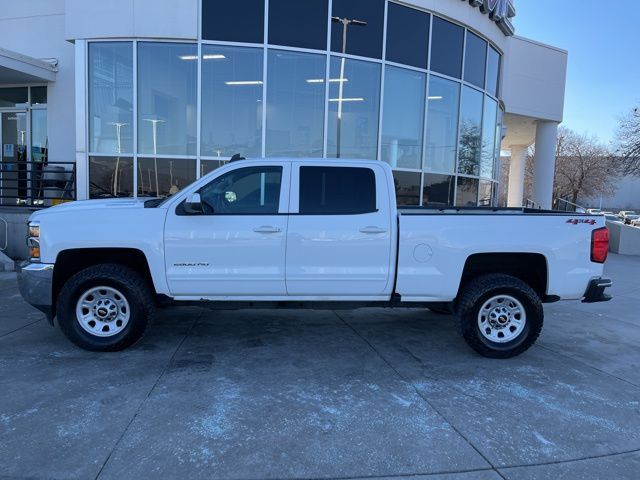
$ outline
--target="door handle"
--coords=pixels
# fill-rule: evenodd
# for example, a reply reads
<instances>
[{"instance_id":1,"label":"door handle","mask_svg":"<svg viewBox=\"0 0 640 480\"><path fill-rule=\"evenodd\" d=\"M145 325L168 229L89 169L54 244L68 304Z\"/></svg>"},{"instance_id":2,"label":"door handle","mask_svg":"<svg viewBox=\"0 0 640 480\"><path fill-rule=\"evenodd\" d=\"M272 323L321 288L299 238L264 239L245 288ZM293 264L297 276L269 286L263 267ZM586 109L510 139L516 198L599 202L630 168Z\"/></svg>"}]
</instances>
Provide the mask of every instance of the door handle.
<instances>
[{"instance_id":1,"label":"door handle","mask_svg":"<svg viewBox=\"0 0 640 480\"><path fill-rule=\"evenodd\" d=\"M274 233L280 233L281 229L277 227L269 226L260 226L262 227L257 227L253 229L254 232L259 233L263 233L267 234Z\"/></svg>"},{"instance_id":2,"label":"door handle","mask_svg":"<svg viewBox=\"0 0 640 480\"><path fill-rule=\"evenodd\" d=\"M361 228L360 231L361 233L370 234L380 234L385 233L388 231L386 229L378 227L373 226L369 226L367 227Z\"/></svg>"}]
</instances>

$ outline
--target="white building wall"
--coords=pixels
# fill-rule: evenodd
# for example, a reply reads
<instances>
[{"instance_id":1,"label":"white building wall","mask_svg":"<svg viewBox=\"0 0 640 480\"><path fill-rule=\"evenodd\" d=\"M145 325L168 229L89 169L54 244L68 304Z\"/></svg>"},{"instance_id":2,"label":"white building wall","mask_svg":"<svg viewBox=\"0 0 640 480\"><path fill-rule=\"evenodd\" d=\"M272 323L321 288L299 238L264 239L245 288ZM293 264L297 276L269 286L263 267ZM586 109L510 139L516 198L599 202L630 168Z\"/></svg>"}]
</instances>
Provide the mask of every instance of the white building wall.
<instances>
[{"instance_id":1,"label":"white building wall","mask_svg":"<svg viewBox=\"0 0 640 480\"><path fill-rule=\"evenodd\" d=\"M142 38L197 39L199 0L66 0L66 39L75 39L133 37Z\"/></svg>"},{"instance_id":2,"label":"white building wall","mask_svg":"<svg viewBox=\"0 0 640 480\"><path fill-rule=\"evenodd\" d=\"M65 40L65 0L0 0L0 47L36 58L56 58L58 62L58 71L56 81L48 84L48 115L49 157L50 161L75 161L75 110L74 83L75 73L73 44Z\"/></svg>"}]
</instances>

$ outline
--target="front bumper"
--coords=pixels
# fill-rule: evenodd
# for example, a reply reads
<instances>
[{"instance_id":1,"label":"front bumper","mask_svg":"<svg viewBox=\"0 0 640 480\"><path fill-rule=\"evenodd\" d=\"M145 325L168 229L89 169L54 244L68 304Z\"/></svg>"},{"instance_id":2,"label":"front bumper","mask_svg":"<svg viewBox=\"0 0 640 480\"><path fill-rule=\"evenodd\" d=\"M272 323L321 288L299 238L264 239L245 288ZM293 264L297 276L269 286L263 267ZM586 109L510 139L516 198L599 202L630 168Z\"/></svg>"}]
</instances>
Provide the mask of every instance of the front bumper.
<instances>
[{"instance_id":1,"label":"front bumper","mask_svg":"<svg viewBox=\"0 0 640 480\"><path fill-rule=\"evenodd\" d=\"M54 265L51 264L23 262L16 265L17 278L19 289L22 296L27 302L47 315L47 319L51 322L53 315L52 289Z\"/></svg>"},{"instance_id":2,"label":"front bumper","mask_svg":"<svg viewBox=\"0 0 640 480\"><path fill-rule=\"evenodd\" d=\"M612 286L612 280L607 278L599 278L591 280L587 289L585 293L584 299L581 301L584 303L589 303L604 302L609 301L613 298L609 295L604 293L605 289Z\"/></svg>"}]
</instances>

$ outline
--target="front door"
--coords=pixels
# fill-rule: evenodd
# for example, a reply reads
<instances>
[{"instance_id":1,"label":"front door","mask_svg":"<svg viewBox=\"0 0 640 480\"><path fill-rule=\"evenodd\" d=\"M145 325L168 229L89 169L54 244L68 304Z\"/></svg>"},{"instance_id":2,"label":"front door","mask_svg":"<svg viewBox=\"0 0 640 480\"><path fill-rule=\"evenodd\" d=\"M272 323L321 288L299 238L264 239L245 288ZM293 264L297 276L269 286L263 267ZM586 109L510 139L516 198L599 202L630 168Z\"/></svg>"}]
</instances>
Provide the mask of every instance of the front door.
<instances>
[{"instance_id":1,"label":"front door","mask_svg":"<svg viewBox=\"0 0 640 480\"><path fill-rule=\"evenodd\" d=\"M289 162L276 162L268 166L243 166L241 161L231 170L226 169L199 190L204 212L200 214L186 214L180 205L168 214L165 230L165 259L168 285L172 295L187 297L272 297L282 297L286 295L285 278L285 253L287 226L288 190L290 170Z\"/></svg>"}]
</instances>

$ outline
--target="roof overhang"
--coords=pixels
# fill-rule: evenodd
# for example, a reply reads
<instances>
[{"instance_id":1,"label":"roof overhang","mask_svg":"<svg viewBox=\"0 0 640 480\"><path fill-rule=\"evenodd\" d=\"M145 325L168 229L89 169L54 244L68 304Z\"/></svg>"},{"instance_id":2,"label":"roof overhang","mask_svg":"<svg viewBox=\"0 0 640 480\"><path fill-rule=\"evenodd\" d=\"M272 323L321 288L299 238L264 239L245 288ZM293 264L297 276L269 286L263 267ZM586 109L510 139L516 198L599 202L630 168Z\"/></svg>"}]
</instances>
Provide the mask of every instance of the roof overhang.
<instances>
[{"instance_id":1,"label":"roof overhang","mask_svg":"<svg viewBox=\"0 0 640 480\"><path fill-rule=\"evenodd\" d=\"M55 60L50 62L37 59L4 49L0 48L0 85L9 85L54 82L56 79L57 69Z\"/></svg>"}]
</instances>

